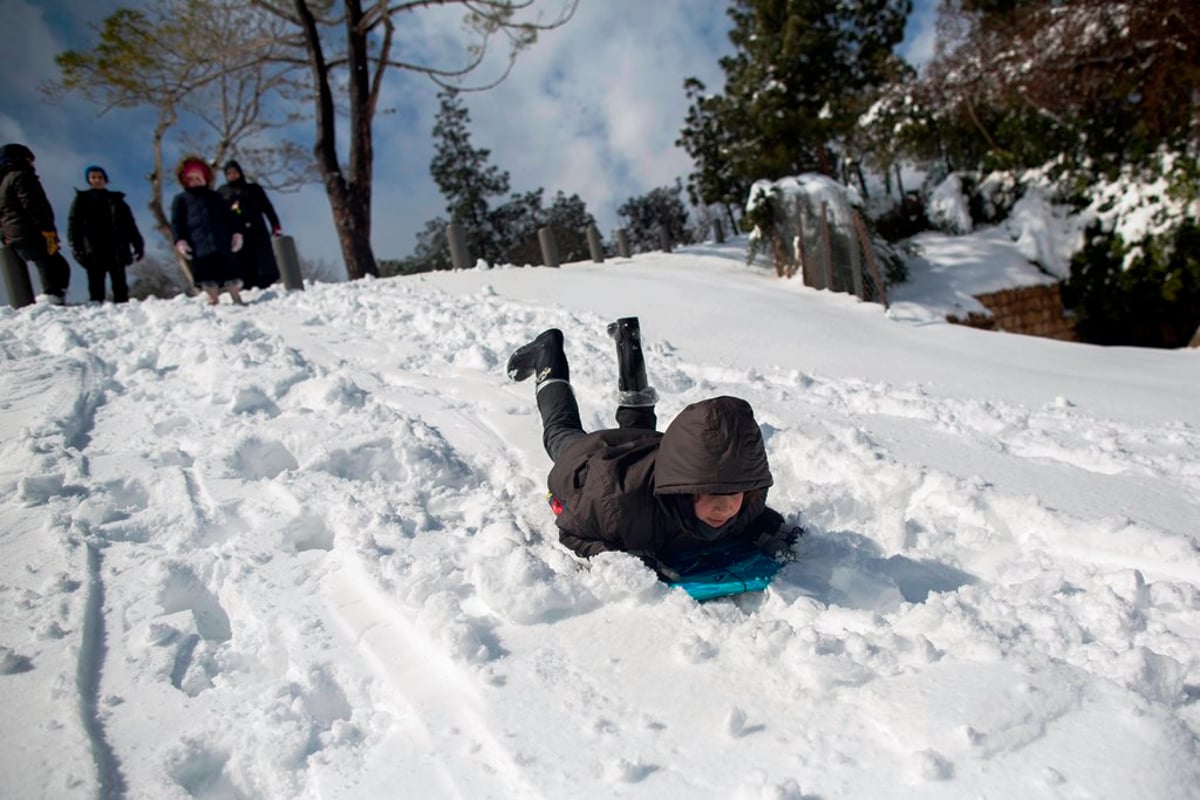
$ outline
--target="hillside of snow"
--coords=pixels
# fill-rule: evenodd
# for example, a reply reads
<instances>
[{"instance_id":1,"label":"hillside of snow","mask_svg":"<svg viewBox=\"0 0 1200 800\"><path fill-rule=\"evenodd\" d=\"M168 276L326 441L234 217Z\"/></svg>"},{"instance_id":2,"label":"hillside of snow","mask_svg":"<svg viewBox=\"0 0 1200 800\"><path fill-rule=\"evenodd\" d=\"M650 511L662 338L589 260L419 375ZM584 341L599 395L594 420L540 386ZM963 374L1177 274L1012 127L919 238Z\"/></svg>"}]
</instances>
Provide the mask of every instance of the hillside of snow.
<instances>
[{"instance_id":1,"label":"hillside of snow","mask_svg":"<svg viewBox=\"0 0 1200 800\"><path fill-rule=\"evenodd\" d=\"M744 242L563 267L485 269L247 293L250 305L205 307L200 299L0 311L0 692L0 796L16 798L779 798L1200 798L1200 352L1099 348L945 325L913 285L892 310L804 287L743 263ZM581 562L559 545L544 495L548 467L530 384L510 384L502 369L510 351L551 325L562 328L585 427L612 426L617 359L605 323L639 315L662 426L688 403L723 393L746 398L757 411L775 480L768 503L808 530L794 561L765 593L698 604L622 553ZM938 269L964 254L943 251Z\"/></svg>"}]
</instances>

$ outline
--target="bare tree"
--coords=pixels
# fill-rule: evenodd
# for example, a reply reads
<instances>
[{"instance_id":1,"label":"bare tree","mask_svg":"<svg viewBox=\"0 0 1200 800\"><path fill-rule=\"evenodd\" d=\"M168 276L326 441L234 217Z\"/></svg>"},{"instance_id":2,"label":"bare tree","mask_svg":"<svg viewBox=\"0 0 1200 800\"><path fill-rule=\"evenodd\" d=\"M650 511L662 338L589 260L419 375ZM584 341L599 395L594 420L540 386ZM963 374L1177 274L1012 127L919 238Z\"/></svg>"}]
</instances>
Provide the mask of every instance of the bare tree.
<instances>
[{"instance_id":1,"label":"bare tree","mask_svg":"<svg viewBox=\"0 0 1200 800\"><path fill-rule=\"evenodd\" d=\"M291 57L294 63L303 63L310 75L315 102L315 133L313 153L325 187L350 279L379 274L370 241L373 157L373 127L385 74L390 68L424 74L442 87L477 91L495 86L507 76L518 54L535 42L538 32L563 26L573 16L579 0L386 0L254 0L254 5L289 26L290 34L278 41L299 48ZM397 36L405 15L427 15L449 11L464 11L459 63L442 64L432 55L415 20L403 29L415 32L409 41ZM348 159L345 165L340 161L337 137L335 90L346 97L349 126ZM486 63L491 45L498 39L507 48L506 57L496 76L473 85L467 84ZM543 17L541 7L553 5L556 12ZM404 41L411 43L410 52L404 52Z\"/></svg>"}]
</instances>

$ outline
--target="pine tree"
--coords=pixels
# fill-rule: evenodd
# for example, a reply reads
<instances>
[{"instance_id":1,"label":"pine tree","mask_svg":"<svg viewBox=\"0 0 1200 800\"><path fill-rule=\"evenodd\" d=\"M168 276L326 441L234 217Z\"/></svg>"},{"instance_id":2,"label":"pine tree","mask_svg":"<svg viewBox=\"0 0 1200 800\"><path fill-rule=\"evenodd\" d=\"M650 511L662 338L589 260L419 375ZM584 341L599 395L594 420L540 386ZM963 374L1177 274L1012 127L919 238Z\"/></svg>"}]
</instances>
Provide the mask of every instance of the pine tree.
<instances>
[{"instance_id":1,"label":"pine tree","mask_svg":"<svg viewBox=\"0 0 1200 800\"><path fill-rule=\"evenodd\" d=\"M474 258L483 258L493 263L542 264L538 230L547 225L554 227L560 258L564 261L580 260L586 252L586 227L595 222L578 195L567 196L559 190L551 207L544 209L542 188L512 196L500 205L494 205L495 199L510 192L509 173L489 163L490 150L472 147L469 128L470 116L456 92L447 90L438 94L441 104L433 134L437 140L435 155L430 167L434 180L446 201L448 216L465 227L468 250ZM414 259L431 268L441 268L447 257L439 246L435 226L431 221L421 235Z\"/></svg>"},{"instance_id":2,"label":"pine tree","mask_svg":"<svg viewBox=\"0 0 1200 800\"><path fill-rule=\"evenodd\" d=\"M688 226L688 211L681 198L683 187L679 181L672 187L657 187L645 195L629 198L618 210L618 214L626 220L625 226L632 251L638 253L658 250L662 243L662 233L664 229L671 244L686 244L691 242L691 232Z\"/></svg>"},{"instance_id":3,"label":"pine tree","mask_svg":"<svg viewBox=\"0 0 1200 800\"><path fill-rule=\"evenodd\" d=\"M489 164L490 150L472 147L469 128L470 116L456 91L447 89L439 92L440 108L433 134L438 143L430 167L432 176L446 202L446 211L451 220L463 225L466 231L468 250L475 257L494 259L504 251L506 242L495 228L489 198L506 195L510 187L509 173Z\"/></svg>"},{"instance_id":4,"label":"pine tree","mask_svg":"<svg viewBox=\"0 0 1200 800\"><path fill-rule=\"evenodd\" d=\"M740 191L758 178L774 179L813 170L836 176L837 159L845 155L845 142L869 100L867 89L883 84L895 70L894 46L901 41L911 0L737 0L728 12L735 25L729 35L736 52L719 61L727 79L723 95L701 98L692 79L685 83L694 102L680 141L697 162L699 170L691 179L703 203L724 203L721 194L735 187Z\"/></svg>"}]
</instances>

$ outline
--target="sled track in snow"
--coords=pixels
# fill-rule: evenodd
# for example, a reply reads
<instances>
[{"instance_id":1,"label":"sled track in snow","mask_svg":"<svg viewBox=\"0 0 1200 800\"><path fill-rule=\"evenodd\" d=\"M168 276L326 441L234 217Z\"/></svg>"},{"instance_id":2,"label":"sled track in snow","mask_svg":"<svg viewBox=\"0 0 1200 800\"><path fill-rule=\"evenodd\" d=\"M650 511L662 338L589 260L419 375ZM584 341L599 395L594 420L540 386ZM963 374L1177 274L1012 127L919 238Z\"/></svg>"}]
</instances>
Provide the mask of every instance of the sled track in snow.
<instances>
[{"instance_id":1,"label":"sled track in snow","mask_svg":"<svg viewBox=\"0 0 1200 800\"><path fill-rule=\"evenodd\" d=\"M371 666L389 698L395 701L394 715L408 746L401 751L413 760L403 767L412 796L426 795L471 800L482 798L538 797L540 793L522 777L522 768L478 710L486 706L478 683L471 680L463 665L450 660L412 619L396 613L397 605L359 565L349 558L325 577L322 589L335 624ZM473 772L454 771L466 763L477 765Z\"/></svg>"}]
</instances>

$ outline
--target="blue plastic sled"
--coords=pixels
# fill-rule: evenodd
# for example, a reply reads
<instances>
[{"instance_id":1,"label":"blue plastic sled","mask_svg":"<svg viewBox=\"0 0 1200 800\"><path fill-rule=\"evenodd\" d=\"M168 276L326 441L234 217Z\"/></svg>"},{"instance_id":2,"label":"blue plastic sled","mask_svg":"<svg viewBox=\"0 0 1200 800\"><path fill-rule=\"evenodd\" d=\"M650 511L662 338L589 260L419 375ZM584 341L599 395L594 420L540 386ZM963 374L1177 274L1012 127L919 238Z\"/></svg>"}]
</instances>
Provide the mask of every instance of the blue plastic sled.
<instances>
[{"instance_id":1,"label":"blue plastic sled","mask_svg":"<svg viewBox=\"0 0 1200 800\"><path fill-rule=\"evenodd\" d=\"M663 560L663 564L679 575L664 579L669 586L681 588L699 602L765 589L780 570L783 564L761 553L749 543L739 542L719 544L691 551Z\"/></svg>"}]
</instances>

